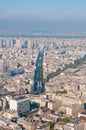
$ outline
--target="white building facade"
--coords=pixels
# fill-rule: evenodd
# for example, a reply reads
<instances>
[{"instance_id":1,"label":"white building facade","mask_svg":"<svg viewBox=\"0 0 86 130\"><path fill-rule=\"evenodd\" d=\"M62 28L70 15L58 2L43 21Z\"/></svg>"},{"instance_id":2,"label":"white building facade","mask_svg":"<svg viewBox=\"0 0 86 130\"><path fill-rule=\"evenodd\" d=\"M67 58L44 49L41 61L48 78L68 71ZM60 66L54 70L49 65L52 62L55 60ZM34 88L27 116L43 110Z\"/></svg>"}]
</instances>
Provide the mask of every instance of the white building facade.
<instances>
[{"instance_id":1,"label":"white building facade","mask_svg":"<svg viewBox=\"0 0 86 130\"><path fill-rule=\"evenodd\" d=\"M10 99L9 106L10 104L10 110L13 110L21 113L28 112L30 109L30 102L28 98L26 97L20 97L16 98Z\"/></svg>"}]
</instances>

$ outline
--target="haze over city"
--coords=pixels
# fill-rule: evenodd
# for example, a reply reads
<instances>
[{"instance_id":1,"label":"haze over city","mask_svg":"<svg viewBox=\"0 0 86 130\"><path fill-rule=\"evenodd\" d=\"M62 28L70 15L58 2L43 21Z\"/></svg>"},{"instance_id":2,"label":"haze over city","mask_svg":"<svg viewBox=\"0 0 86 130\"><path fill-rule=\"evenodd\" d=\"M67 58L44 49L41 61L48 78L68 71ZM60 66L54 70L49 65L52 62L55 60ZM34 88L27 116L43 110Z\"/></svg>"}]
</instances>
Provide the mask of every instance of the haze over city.
<instances>
[{"instance_id":1,"label":"haze over city","mask_svg":"<svg viewBox=\"0 0 86 130\"><path fill-rule=\"evenodd\" d=\"M12 32L13 31L38 32L77 32L85 32L86 30L86 25L85 27L86 19L86 0L0 0L0 30L3 31L8 31Z\"/></svg>"},{"instance_id":2,"label":"haze over city","mask_svg":"<svg viewBox=\"0 0 86 130\"><path fill-rule=\"evenodd\" d=\"M0 0L0 130L86 130L86 25L86 0Z\"/></svg>"}]
</instances>

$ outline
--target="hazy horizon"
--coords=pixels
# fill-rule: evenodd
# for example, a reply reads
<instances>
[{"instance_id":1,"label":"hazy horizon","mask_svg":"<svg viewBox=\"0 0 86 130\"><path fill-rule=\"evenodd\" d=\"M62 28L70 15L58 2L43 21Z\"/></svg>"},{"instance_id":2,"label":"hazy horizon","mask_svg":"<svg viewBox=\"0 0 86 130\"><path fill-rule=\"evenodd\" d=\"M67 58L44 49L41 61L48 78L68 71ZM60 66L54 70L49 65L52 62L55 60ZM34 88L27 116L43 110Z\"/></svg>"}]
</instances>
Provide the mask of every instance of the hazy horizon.
<instances>
[{"instance_id":1,"label":"hazy horizon","mask_svg":"<svg viewBox=\"0 0 86 130\"><path fill-rule=\"evenodd\" d=\"M86 25L85 27L86 21L86 9L85 4L86 6L86 1L84 0L71 0L73 1L65 0L66 1L62 0L13 0L15 1L9 0L1 0L0 3L0 32L3 31L11 31L9 32L16 31L35 32L51 32L49 33L56 32L86 32Z\"/></svg>"}]
</instances>

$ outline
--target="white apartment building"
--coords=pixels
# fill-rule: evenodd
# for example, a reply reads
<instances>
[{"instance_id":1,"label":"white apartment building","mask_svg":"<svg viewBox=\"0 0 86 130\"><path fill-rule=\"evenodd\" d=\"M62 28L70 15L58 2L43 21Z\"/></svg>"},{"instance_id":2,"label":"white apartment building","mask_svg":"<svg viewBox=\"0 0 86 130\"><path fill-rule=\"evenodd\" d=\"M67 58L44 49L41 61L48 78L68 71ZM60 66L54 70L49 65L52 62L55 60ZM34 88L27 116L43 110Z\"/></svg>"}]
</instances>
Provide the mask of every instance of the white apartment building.
<instances>
[{"instance_id":1,"label":"white apartment building","mask_svg":"<svg viewBox=\"0 0 86 130\"><path fill-rule=\"evenodd\" d=\"M30 110L30 102L28 98L29 97L22 96L21 97L17 97L17 98L10 99L9 106L10 104L10 110L12 110L22 113L26 112Z\"/></svg>"}]
</instances>

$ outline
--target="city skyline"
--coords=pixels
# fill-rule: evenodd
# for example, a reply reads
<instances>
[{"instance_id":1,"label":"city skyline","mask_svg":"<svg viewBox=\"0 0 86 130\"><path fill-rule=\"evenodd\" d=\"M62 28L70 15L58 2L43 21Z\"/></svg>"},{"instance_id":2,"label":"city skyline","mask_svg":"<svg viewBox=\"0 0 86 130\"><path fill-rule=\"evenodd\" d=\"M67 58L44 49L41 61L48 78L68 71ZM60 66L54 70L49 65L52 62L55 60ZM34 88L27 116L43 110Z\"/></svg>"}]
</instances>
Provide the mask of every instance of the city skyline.
<instances>
[{"instance_id":1,"label":"city skyline","mask_svg":"<svg viewBox=\"0 0 86 130\"><path fill-rule=\"evenodd\" d=\"M1 0L0 3L0 31L11 31L9 32L15 31L34 32L51 32L49 33L56 32L85 32L86 30L85 24L86 20L86 8L85 10L86 1L84 0L81 1L81 0L76 1L72 0L73 1L65 0L44 0L43 1L37 0L18 0L13 1L9 0L8 1L4 0Z\"/></svg>"},{"instance_id":2,"label":"city skyline","mask_svg":"<svg viewBox=\"0 0 86 130\"><path fill-rule=\"evenodd\" d=\"M0 0L0 130L86 130L86 25L85 27L86 19L86 0L23 0Z\"/></svg>"}]
</instances>

